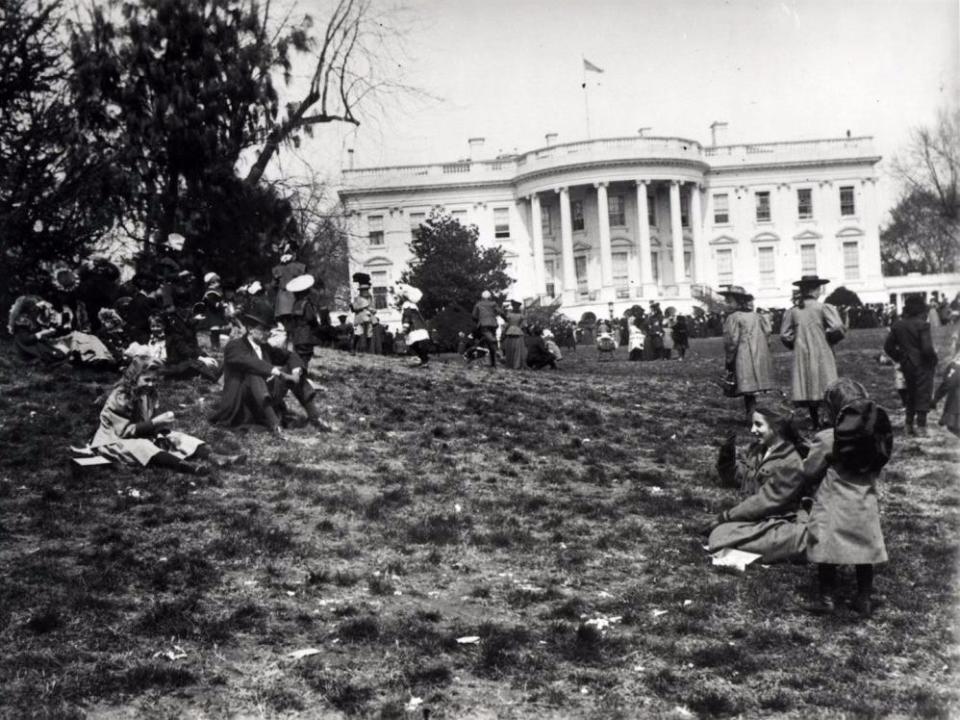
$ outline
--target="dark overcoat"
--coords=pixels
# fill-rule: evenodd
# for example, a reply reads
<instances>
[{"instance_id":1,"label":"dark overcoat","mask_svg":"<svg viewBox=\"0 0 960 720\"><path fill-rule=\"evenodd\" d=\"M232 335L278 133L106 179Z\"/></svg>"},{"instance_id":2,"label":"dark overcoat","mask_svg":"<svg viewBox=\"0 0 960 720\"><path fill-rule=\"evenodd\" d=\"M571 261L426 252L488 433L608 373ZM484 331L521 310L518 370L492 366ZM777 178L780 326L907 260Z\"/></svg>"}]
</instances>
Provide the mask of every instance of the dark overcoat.
<instances>
[{"instance_id":1,"label":"dark overcoat","mask_svg":"<svg viewBox=\"0 0 960 720\"><path fill-rule=\"evenodd\" d=\"M224 348L224 382L222 394L217 408L210 419L212 423L231 426L259 423L260 419L252 416L250 406L244 402L245 384L251 376L269 379L275 366L281 367L288 374L295 368L304 366L297 354L263 343L258 344L264 357L259 359L247 336L231 339Z\"/></svg>"}]
</instances>

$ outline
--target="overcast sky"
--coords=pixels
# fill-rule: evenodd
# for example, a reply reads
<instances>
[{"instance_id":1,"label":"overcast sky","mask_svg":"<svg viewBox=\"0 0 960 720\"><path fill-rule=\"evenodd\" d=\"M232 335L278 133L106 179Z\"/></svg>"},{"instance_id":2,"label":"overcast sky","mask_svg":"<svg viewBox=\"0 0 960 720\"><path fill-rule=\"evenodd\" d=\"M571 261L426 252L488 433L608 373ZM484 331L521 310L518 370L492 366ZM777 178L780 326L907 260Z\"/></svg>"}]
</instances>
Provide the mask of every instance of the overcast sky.
<instances>
[{"instance_id":1,"label":"overcast sky","mask_svg":"<svg viewBox=\"0 0 960 720\"><path fill-rule=\"evenodd\" d=\"M412 20L402 78L433 97L387 103L385 115L366 118L359 129L320 127L319 138L301 152L312 165L329 168L332 182L349 146L355 147L357 167L448 161L466 156L468 137L485 136L487 153L523 151L544 145L544 133L559 132L561 142L587 138L582 56L605 71L587 74L591 138L634 135L639 127L652 127L650 134L686 137L709 144L709 124L715 120L728 121L727 143L840 137L849 129L855 135L874 135L878 151L887 159L907 141L909 128L934 121L938 108L960 96L960 0L409 0L407 18ZM301 0L299 6L323 18L324 0ZM884 183L882 203L889 205L897 195L891 183Z\"/></svg>"}]
</instances>

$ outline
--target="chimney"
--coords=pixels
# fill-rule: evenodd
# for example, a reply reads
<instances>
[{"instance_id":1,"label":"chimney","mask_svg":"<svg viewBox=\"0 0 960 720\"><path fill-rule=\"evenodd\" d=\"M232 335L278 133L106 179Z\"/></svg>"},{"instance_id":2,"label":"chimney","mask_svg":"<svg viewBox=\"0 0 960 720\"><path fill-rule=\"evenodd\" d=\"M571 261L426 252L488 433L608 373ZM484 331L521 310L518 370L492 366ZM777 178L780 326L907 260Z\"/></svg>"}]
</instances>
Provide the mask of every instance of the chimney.
<instances>
[{"instance_id":1,"label":"chimney","mask_svg":"<svg viewBox=\"0 0 960 720\"><path fill-rule=\"evenodd\" d=\"M354 167L354 148L347 148L348 158L348 169L353 171Z\"/></svg>"},{"instance_id":2,"label":"chimney","mask_svg":"<svg viewBox=\"0 0 960 720\"><path fill-rule=\"evenodd\" d=\"M719 144L724 144L726 141L726 129L729 123L718 121L716 121L710 125L711 135L711 144L714 148Z\"/></svg>"},{"instance_id":3,"label":"chimney","mask_svg":"<svg viewBox=\"0 0 960 720\"><path fill-rule=\"evenodd\" d=\"M480 137L468 138L469 152L469 160L476 160L481 152L486 138Z\"/></svg>"},{"instance_id":4,"label":"chimney","mask_svg":"<svg viewBox=\"0 0 960 720\"><path fill-rule=\"evenodd\" d=\"M554 132L546 133L545 137L546 145L549 147L555 145L558 138L558 134Z\"/></svg>"},{"instance_id":5,"label":"chimney","mask_svg":"<svg viewBox=\"0 0 960 720\"><path fill-rule=\"evenodd\" d=\"M638 135L641 137L645 136L646 132L652 129L651 127L642 127L638 129Z\"/></svg>"}]
</instances>

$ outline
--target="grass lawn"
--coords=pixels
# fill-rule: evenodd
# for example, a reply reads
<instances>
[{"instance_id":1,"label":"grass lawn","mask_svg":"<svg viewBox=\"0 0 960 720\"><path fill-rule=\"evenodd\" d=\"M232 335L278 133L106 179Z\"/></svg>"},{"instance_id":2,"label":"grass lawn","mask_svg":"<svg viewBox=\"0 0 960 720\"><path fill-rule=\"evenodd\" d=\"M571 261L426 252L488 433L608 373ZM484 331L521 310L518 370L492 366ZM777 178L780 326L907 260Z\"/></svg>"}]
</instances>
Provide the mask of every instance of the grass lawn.
<instances>
[{"instance_id":1,"label":"grass lawn","mask_svg":"<svg viewBox=\"0 0 960 720\"><path fill-rule=\"evenodd\" d=\"M751 566L743 573L710 566L701 529L712 515L735 502L735 492L716 488L712 470L719 441L734 426L746 441L740 401L724 399L715 384L722 371L720 340L694 341L687 362L627 363L623 348L607 363L588 347L567 355L559 372L492 372L443 358L420 371L398 358L360 357L319 350L313 366L330 418L344 429L334 436L293 429L284 445L258 433L233 434L204 423L218 390L200 381L171 383L162 390L164 408L176 411L182 428L226 450L248 452L248 463L201 479L119 467L78 479L70 476L68 447L89 441L112 376L24 367L6 342L0 350L0 718L200 718L321 717L428 718L957 717L958 508L960 443L933 422L931 438L905 439L891 369L875 362L883 331L855 331L838 349L840 372L858 378L892 413L897 433L894 456L881 482L882 520L890 562L878 570L876 588L884 603L869 622L844 614L824 620L802 610L814 592L814 570L803 565ZM782 388L788 388L790 356L779 349L774 359ZM944 357L947 333L936 336Z\"/></svg>"}]
</instances>

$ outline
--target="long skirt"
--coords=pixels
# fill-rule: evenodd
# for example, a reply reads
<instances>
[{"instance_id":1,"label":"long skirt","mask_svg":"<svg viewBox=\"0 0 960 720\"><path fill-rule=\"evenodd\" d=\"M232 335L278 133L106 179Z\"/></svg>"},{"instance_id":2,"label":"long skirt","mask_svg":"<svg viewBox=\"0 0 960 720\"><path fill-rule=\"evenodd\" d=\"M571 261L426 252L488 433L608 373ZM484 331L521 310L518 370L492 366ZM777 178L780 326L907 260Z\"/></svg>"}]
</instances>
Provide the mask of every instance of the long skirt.
<instances>
[{"instance_id":1,"label":"long skirt","mask_svg":"<svg viewBox=\"0 0 960 720\"><path fill-rule=\"evenodd\" d=\"M761 555L760 562L766 564L802 559L807 542L807 513L801 510L798 514L771 517L756 521L732 521L721 524L712 531L709 537L708 545L711 552L726 548L733 548Z\"/></svg>"},{"instance_id":2,"label":"long skirt","mask_svg":"<svg viewBox=\"0 0 960 720\"><path fill-rule=\"evenodd\" d=\"M202 440L178 431L172 431L164 435L160 435L153 439L147 438L138 438L122 439L112 443L91 448L100 455L111 460L124 463L145 466L158 454L162 452L167 452L181 459L189 458L204 444Z\"/></svg>"},{"instance_id":3,"label":"long skirt","mask_svg":"<svg viewBox=\"0 0 960 720\"><path fill-rule=\"evenodd\" d=\"M513 336L509 335L503 337L503 345L505 357L505 365L510 368L515 369L522 369L525 365L526 348L523 336L519 335Z\"/></svg>"}]
</instances>

